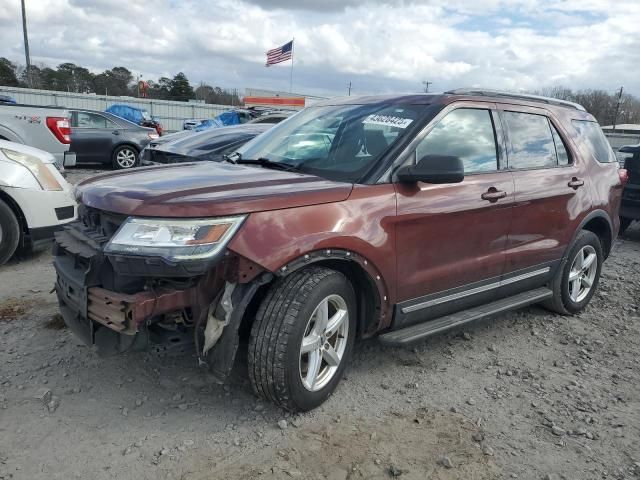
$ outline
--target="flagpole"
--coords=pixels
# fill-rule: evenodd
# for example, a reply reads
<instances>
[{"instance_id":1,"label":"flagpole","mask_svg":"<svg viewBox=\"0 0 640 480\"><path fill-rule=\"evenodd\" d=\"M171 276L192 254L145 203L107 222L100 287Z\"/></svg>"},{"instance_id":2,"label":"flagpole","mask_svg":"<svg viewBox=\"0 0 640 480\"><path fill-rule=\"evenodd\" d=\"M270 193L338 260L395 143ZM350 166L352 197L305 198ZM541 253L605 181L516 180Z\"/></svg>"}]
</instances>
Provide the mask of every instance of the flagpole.
<instances>
[{"instance_id":1,"label":"flagpole","mask_svg":"<svg viewBox=\"0 0 640 480\"><path fill-rule=\"evenodd\" d=\"M293 72L294 56L295 44L294 39L295 41L295 37L293 37L292 40L292 44L291 61L290 80L290 93L292 93Z\"/></svg>"}]
</instances>

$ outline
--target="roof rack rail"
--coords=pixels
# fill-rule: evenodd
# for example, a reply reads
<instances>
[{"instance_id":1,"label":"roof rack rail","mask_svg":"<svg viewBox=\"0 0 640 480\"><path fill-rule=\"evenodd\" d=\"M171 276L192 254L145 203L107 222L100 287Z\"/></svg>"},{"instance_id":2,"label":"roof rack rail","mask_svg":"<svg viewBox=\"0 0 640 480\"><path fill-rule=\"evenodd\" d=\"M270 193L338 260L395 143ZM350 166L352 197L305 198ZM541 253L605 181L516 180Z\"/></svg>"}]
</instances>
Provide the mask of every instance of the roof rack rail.
<instances>
[{"instance_id":1,"label":"roof rack rail","mask_svg":"<svg viewBox=\"0 0 640 480\"><path fill-rule=\"evenodd\" d=\"M522 94L490 89L472 88L461 88L447 91L444 94L459 95L469 95L482 96L499 97L515 99L526 100L560 106L563 106L573 108L577 110L586 111L586 109L581 105L574 102L547 97L529 94Z\"/></svg>"}]
</instances>

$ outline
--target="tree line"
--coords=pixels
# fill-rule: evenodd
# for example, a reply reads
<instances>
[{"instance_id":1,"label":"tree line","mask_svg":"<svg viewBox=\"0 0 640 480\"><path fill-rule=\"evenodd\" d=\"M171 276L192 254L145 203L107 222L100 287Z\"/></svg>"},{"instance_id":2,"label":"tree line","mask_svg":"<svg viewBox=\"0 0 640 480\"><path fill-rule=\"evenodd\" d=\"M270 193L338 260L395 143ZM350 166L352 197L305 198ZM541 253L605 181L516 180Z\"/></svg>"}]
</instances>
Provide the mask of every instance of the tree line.
<instances>
[{"instance_id":1,"label":"tree line","mask_svg":"<svg viewBox=\"0 0 640 480\"><path fill-rule=\"evenodd\" d=\"M141 93L138 89L138 80L127 68L118 66L96 74L85 68L72 63L62 63L54 69L44 65L37 66L33 65L28 69L13 63L4 57L0 57L0 85L82 93L94 93L100 95L139 97ZM603 125L630 123L640 123L640 99L630 94L619 96L617 92L611 93L603 90L593 89L574 90L563 86L544 87L534 93L541 95L579 103ZM202 83L195 88L191 84L184 73L180 72L171 78L161 77L157 81L145 80L148 85L147 97L153 99L184 101L195 99L202 100L206 103L228 105L241 105L241 99L236 91L215 87Z\"/></svg>"},{"instance_id":2,"label":"tree line","mask_svg":"<svg viewBox=\"0 0 640 480\"><path fill-rule=\"evenodd\" d=\"M3 57L0 57L0 85L80 93L94 93L98 95L143 97L138 85L139 79L134 77L133 73L125 67L118 66L96 74L85 68L72 63L63 63L54 68L44 65L33 65L29 68L18 65ZM241 100L236 90L229 90L201 83L194 89L184 73L180 72L171 78L161 77L157 81L143 79L148 85L145 97L153 99L179 101L202 100L206 103L229 105L241 105Z\"/></svg>"},{"instance_id":3,"label":"tree line","mask_svg":"<svg viewBox=\"0 0 640 480\"><path fill-rule=\"evenodd\" d=\"M586 89L574 91L568 87L558 86L546 87L532 93L578 103L594 116L602 126L608 125L612 125L640 123L640 100L636 97L630 94L625 94L619 95L620 91L612 93L603 90L593 89Z\"/></svg>"}]
</instances>

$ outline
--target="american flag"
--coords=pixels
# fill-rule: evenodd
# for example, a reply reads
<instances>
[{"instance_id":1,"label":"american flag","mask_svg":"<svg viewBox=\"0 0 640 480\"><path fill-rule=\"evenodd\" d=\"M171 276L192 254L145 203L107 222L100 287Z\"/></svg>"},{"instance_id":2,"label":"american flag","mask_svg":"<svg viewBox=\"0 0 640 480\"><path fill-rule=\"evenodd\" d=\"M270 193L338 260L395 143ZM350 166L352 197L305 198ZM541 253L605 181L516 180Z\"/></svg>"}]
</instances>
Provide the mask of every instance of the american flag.
<instances>
[{"instance_id":1,"label":"american flag","mask_svg":"<svg viewBox=\"0 0 640 480\"><path fill-rule=\"evenodd\" d=\"M292 59L293 45L293 40L280 47L272 49L267 52L267 59L266 66L268 66L283 62Z\"/></svg>"}]
</instances>

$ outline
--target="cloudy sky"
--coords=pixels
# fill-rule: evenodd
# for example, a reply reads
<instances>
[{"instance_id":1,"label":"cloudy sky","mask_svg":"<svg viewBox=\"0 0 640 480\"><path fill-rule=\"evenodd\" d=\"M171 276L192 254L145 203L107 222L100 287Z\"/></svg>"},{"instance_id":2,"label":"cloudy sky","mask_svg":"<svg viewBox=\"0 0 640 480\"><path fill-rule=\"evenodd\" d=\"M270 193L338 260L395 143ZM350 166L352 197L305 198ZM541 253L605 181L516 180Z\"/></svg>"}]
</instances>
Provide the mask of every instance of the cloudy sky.
<instances>
[{"instance_id":1,"label":"cloudy sky","mask_svg":"<svg viewBox=\"0 0 640 480\"><path fill-rule=\"evenodd\" d=\"M294 90L307 93L345 94L350 80L355 94L421 90L423 80L433 81L432 92L463 86L532 90L545 86L562 85L577 88L600 88L611 92L623 85L628 92L640 95L640 77L635 73L640 60L640 0L207 0L26 0L32 62L53 65L70 61L97 71L122 65L150 80L184 71L192 83L205 82L231 88L256 87L289 90L289 63L265 69L265 51L295 38ZM19 0L0 0L0 55L24 64Z\"/></svg>"}]
</instances>

